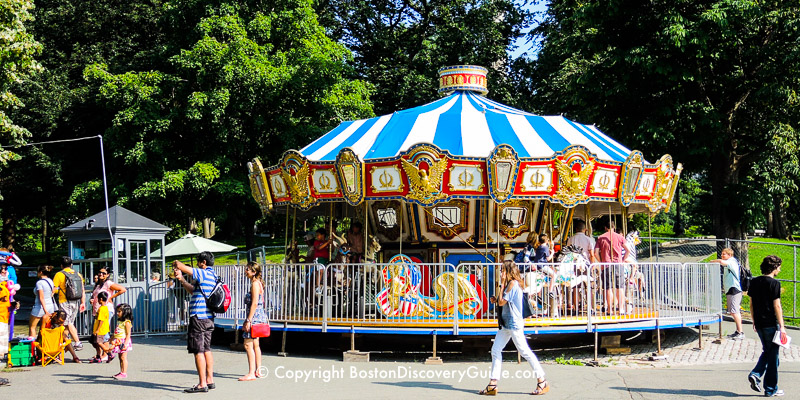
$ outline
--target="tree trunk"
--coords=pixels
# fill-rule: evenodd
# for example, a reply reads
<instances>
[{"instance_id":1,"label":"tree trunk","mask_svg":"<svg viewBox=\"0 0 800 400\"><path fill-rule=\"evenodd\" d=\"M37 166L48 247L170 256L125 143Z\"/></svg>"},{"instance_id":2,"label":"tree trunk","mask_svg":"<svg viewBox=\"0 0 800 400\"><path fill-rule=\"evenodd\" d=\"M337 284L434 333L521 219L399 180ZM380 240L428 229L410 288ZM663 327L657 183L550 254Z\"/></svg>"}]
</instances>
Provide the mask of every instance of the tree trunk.
<instances>
[{"instance_id":1,"label":"tree trunk","mask_svg":"<svg viewBox=\"0 0 800 400\"><path fill-rule=\"evenodd\" d=\"M15 251L14 247L16 239L16 229L17 217L15 213L8 211L3 210L3 215L2 240L2 245L10 251Z\"/></svg>"},{"instance_id":2,"label":"tree trunk","mask_svg":"<svg viewBox=\"0 0 800 400\"><path fill-rule=\"evenodd\" d=\"M208 218L203 218L203 237L206 238L211 238L210 231L210 219Z\"/></svg>"},{"instance_id":3,"label":"tree trunk","mask_svg":"<svg viewBox=\"0 0 800 400\"><path fill-rule=\"evenodd\" d=\"M42 207L42 237L41 244L42 252L46 253L48 249L47 242L48 237L47 224L47 209L46 205Z\"/></svg>"},{"instance_id":4,"label":"tree trunk","mask_svg":"<svg viewBox=\"0 0 800 400\"><path fill-rule=\"evenodd\" d=\"M789 239L787 224L787 219L786 212L785 208L779 198L773 198L772 220L773 222L773 234L771 237L779 239Z\"/></svg>"},{"instance_id":5,"label":"tree trunk","mask_svg":"<svg viewBox=\"0 0 800 400\"><path fill-rule=\"evenodd\" d=\"M677 188L673 202L675 204L676 214L675 222L673 228L673 229L677 237L683 236L685 232L683 225L681 216L680 195L680 184Z\"/></svg>"},{"instance_id":6,"label":"tree trunk","mask_svg":"<svg viewBox=\"0 0 800 400\"><path fill-rule=\"evenodd\" d=\"M766 214L766 218L767 224L765 232L765 236L768 237L775 237L775 230L773 218L773 214L772 210L768 210Z\"/></svg>"},{"instance_id":7,"label":"tree trunk","mask_svg":"<svg viewBox=\"0 0 800 400\"><path fill-rule=\"evenodd\" d=\"M245 237L246 244L246 248L249 250L255 247L255 220L248 215L245 216L245 220L243 225Z\"/></svg>"},{"instance_id":8,"label":"tree trunk","mask_svg":"<svg viewBox=\"0 0 800 400\"><path fill-rule=\"evenodd\" d=\"M714 162L711 170L712 196L712 212L714 233L718 239L732 239L729 245L734 251L734 255L744 266L749 267L747 252L746 234L743 221L744 209L738 187L741 169L732 151L726 154L718 155L715 159L727 160L727 162Z\"/></svg>"}]
</instances>

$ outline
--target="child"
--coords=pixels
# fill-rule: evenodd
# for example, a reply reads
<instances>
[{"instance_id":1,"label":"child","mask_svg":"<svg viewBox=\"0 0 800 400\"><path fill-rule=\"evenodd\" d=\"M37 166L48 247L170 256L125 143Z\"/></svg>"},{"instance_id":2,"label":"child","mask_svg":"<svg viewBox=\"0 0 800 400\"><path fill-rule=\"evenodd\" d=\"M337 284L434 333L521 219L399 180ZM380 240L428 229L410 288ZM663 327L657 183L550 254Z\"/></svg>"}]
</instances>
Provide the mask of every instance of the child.
<instances>
[{"instance_id":1,"label":"child","mask_svg":"<svg viewBox=\"0 0 800 400\"><path fill-rule=\"evenodd\" d=\"M124 303L117 306L116 310L117 320L117 325L115 330L113 340L109 343L113 348L111 353L119 353L120 372L112 377L115 379L123 379L127 378L127 352L131 350L132 310L129 304Z\"/></svg>"},{"instance_id":2,"label":"child","mask_svg":"<svg viewBox=\"0 0 800 400\"><path fill-rule=\"evenodd\" d=\"M109 330L110 318L108 304L108 292L99 292L97 296L97 300L99 304L102 304L98 311L93 327L93 336L94 336L101 355L100 358L96 356L90 359L90 363L109 362L113 359L113 355L109 359L108 354L110 349L107 343L109 340Z\"/></svg>"},{"instance_id":3,"label":"child","mask_svg":"<svg viewBox=\"0 0 800 400\"><path fill-rule=\"evenodd\" d=\"M316 287L315 291L318 295L322 293L322 280L324 275L325 267L329 262L329 247L333 240L327 238L327 231L323 228L321 228L316 231L316 239L313 246L314 251L315 261L317 264Z\"/></svg>"}]
</instances>

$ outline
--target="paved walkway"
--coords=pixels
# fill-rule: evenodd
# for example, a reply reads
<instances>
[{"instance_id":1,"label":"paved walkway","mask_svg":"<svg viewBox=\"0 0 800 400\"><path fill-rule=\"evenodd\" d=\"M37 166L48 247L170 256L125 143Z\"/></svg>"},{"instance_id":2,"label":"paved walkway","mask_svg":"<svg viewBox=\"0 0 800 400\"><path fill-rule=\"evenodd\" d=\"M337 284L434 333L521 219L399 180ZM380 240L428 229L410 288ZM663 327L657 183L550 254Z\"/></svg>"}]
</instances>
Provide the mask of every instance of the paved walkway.
<instances>
[{"instance_id":1,"label":"paved walkway","mask_svg":"<svg viewBox=\"0 0 800 400\"><path fill-rule=\"evenodd\" d=\"M474 393L486 383L490 366L489 354L471 361L448 361L442 366L426 366L407 357L401 360L355 364L343 363L337 358L313 355L278 357L271 353L264 356L266 378L251 382L238 382L236 378L246 372L246 359L243 353L215 347L217 389L208 394L185 395L181 390L197 382L192 359L186 352L184 341L174 337L159 337L147 339L138 338L130 355L129 380L115 381L109 377L118 372L118 364L72 364L4 370L0 375L11 380L11 386L0 388L0 399L85 398L143 399L228 398L250 399L257 398L380 399L433 399L478 398ZM556 364L550 356L543 354L544 368L553 389L546 399L655 399L698 398L715 399L758 395L750 390L746 377L758 352L753 339L739 342L726 341L723 345L706 344L703 351L691 350L697 342L688 339L689 332L679 332L665 342L677 345L665 351L672 357L668 363L644 363L636 359L637 355L604 359L605 368ZM534 386L527 363L517 364L513 352L508 352L503 367L508 375L500 384L501 396L508 398L530 398L527 394ZM780 368L780 385L792 399L800 395L800 362L784 362ZM798 349L782 354L783 361L798 360ZM91 356L89 347L78 354L84 357ZM800 331L790 331L795 341L800 337ZM586 354L591 348L576 352ZM561 350L550 350L554 354Z\"/></svg>"},{"instance_id":2,"label":"paved walkway","mask_svg":"<svg viewBox=\"0 0 800 400\"><path fill-rule=\"evenodd\" d=\"M744 363L755 363L761 352L761 343L757 335L752 329L752 325L745 325L744 329L747 337L743 340L723 340L721 344L712 343L718 338L718 325L711 325L711 331L704 329L703 338L703 348L699 349L698 330L690 328L669 330L665 332L665 338L662 344L662 353L667 356L667 360L655 361L648 361L648 356L657 351L657 344L631 344L631 354L611 356L600 354L597 360L602 364L626 368L641 368L687 366L695 366L713 364ZM800 347L794 344L800 342L800 330L789 330L788 334L792 337L792 344L789 349L781 349L780 354L781 360L785 362L795 362L800 361ZM562 352L558 355L568 359L572 358L587 363L594 360L593 347L589 348L583 347ZM735 327L732 322L723 322L723 336L734 331ZM544 360L553 359L553 354Z\"/></svg>"}]
</instances>

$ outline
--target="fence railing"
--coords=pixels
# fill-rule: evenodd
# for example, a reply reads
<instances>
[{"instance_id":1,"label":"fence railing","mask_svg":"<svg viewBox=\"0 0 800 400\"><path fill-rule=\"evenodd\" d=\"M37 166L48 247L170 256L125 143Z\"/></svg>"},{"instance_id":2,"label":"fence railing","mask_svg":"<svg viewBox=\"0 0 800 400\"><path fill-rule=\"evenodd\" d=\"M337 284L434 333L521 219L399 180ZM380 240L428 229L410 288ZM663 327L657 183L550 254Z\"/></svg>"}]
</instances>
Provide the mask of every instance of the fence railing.
<instances>
[{"instance_id":1,"label":"fence railing","mask_svg":"<svg viewBox=\"0 0 800 400\"><path fill-rule=\"evenodd\" d=\"M329 324L344 325L408 327L431 326L452 328L454 332L465 327L495 327L499 309L488 299L503 296L500 287L500 264L463 263L457 266L445 263L416 265L395 263L391 264L270 264L262 266L265 289L265 311L272 322L322 325L323 332ZM554 324L591 325L596 323L653 320L669 323L694 324L700 319L717 318L722 311L721 278L718 264L698 263L642 262L635 264L522 264L518 266L523 283L523 296L535 313L525 323L532 326ZM179 333L185 331L188 325L189 293L171 280L144 287L131 287L115 300L115 304L129 303L134 309L133 334L140 335ZM246 277L242 265L214 266L215 272L228 284L233 300L227 312L216 316L232 322L234 327L242 326L247 312L244 296L249 292L251 283ZM87 310L79 315L76 325L81 336L90 335L93 320L87 296Z\"/></svg>"},{"instance_id":2,"label":"fence railing","mask_svg":"<svg viewBox=\"0 0 800 400\"><path fill-rule=\"evenodd\" d=\"M636 247L638 260L643 261L661 262L681 260L679 262L705 262L719 258L721 250L725 248L731 248L734 252L734 256L742 266L749 267L754 277L761 275L759 266L764 257L768 255L778 255L783 261L781 273L777 276L777 280L781 282L783 291L782 300L784 317L793 321L788 321L795 324L800 323L800 315L798 315L798 298L797 294L798 284L798 255L800 244L791 243L773 242L768 239L760 240L744 240L705 238L682 238L642 237L640 243ZM750 313L750 302L745 300L741 305L744 312ZM720 266L719 274L724 272Z\"/></svg>"}]
</instances>

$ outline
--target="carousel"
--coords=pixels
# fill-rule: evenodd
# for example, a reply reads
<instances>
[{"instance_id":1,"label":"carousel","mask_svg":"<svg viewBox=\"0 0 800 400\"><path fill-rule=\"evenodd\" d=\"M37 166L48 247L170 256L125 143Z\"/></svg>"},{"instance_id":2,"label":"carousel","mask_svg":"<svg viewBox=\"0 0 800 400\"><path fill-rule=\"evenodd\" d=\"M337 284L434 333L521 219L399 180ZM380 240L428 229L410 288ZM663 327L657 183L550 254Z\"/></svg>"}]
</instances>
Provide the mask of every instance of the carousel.
<instances>
[{"instance_id":1,"label":"carousel","mask_svg":"<svg viewBox=\"0 0 800 400\"><path fill-rule=\"evenodd\" d=\"M267 308L274 330L436 334L494 334L498 318L488 298L494 294L501 261L514 259L519 266L533 314L525 320L527 332L586 332L601 329L640 329L659 325L717 322L720 311L710 288L715 278L709 268L678 263L637 262L636 236L627 229L632 214L653 215L670 208L682 168L667 154L650 164L640 151L630 150L595 127L557 116L539 116L487 99L486 68L463 65L439 69L439 101L369 119L346 121L302 149L286 151L275 165L263 165L257 158L248 164L252 193L263 213L285 213L287 255L282 263L265 265ZM584 249L566 245L578 226L584 226L591 237L592 220L609 217L630 243L626 265L590 263ZM623 297L605 295L602 270L617 267L626 269ZM543 233L554 258L538 264L518 255L529 241L535 246ZM324 221L324 228L308 234L300 228L310 221Z\"/></svg>"}]
</instances>

